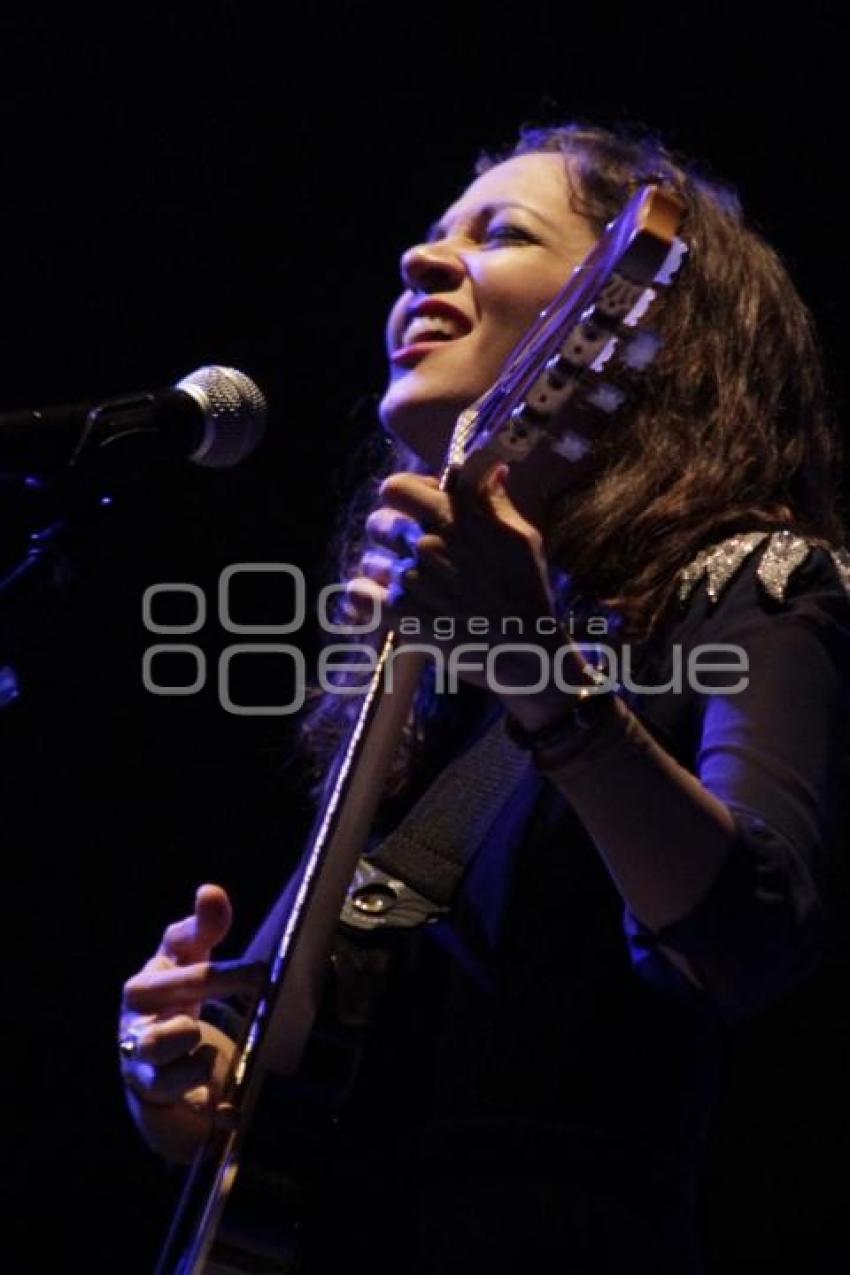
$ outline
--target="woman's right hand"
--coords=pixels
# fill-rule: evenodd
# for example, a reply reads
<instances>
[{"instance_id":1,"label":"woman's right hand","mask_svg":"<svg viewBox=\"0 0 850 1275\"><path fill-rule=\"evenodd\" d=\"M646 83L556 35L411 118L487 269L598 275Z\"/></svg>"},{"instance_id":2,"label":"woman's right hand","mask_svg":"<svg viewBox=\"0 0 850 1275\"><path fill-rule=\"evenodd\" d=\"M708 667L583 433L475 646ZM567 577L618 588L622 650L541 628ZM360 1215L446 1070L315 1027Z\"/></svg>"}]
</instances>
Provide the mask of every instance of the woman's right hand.
<instances>
[{"instance_id":1,"label":"woman's right hand","mask_svg":"<svg viewBox=\"0 0 850 1275\"><path fill-rule=\"evenodd\" d=\"M119 1041L130 1043L123 1046L121 1064L129 1109L147 1145L170 1160L189 1162L213 1126L232 1117L221 1099L236 1046L224 1032L200 1019L202 1004L207 1000L260 991L265 970L263 963L240 961L215 962L210 959L213 949L226 937L232 923L232 909L226 892L217 885L202 885L197 892L193 914L167 927L157 953L124 985L119 1026Z\"/></svg>"}]
</instances>

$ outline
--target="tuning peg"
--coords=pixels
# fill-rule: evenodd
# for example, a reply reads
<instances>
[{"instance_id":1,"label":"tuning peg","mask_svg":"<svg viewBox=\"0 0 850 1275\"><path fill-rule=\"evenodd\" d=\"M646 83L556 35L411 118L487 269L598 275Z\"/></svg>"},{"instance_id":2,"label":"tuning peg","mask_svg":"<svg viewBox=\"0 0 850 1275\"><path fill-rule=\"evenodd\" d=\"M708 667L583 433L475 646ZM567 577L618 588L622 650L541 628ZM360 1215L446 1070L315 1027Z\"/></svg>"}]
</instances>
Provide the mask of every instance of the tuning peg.
<instances>
[{"instance_id":1,"label":"tuning peg","mask_svg":"<svg viewBox=\"0 0 850 1275\"><path fill-rule=\"evenodd\" d=\"M601 349L593 361L590 365L592 371L599 372L603 369L610 359L618 345L618 338L612 336Z\"/></svg>"},{"instance_id":2,"label":"tuning peg","mask_svg":"<svg viewBox=\"0 0 850 1275\"><path fill-rule=\"evenodd\" d=\"M642 371L653 361L661 345L661 339L655 332L648 330L639 330L621 345L620 358L625 365L635 371Z\"/></svg>"},{"instance_id":3,"label":"tuning peg","mask_svg":"<svg viewBox=\"0 0 850 1275\"><path fill-rule=\"evenodd\" d=\"M590 389L586 395L586 402L592 406L608 414L615 412L625 401L626 395L619 387L609 382L601 381Z\"/></svg>"},{"instance_id":4,"label":"tuning peg","mask_svg":"<svg viewBox=\"0 0 850 1275\"><path fill-rule=\"evenodd\" d=\"M684 259L688 252L688 247L681 239L675 238L672 243L665 259L655 278L657 283L662 286L668 285L681 266Z\"/></svg>"},{"instance_id":5,"label":"tuning peg","mask_svg":"<svg viewBox=\"0 0 850 1275\"><path fill-rule=\"evenodd\" d=\"M636 327L637 325L647 312L650 306L655 299L657 294L653 288L646 288L640 295L622 321L623 325L627 327Z\"/></svg>"},{"instance_id":6,"label":"tuning peg","mask_svg":"<svg viewBox=\"0 0 850 1275\"><path fill-rule=\"evenodd\" d=\"M591 447L589 440L574 430L565 428L552 443L552 451L563 457L571 462L576 463L582 459L589 451Z\"/></svg>"}]
</instances>

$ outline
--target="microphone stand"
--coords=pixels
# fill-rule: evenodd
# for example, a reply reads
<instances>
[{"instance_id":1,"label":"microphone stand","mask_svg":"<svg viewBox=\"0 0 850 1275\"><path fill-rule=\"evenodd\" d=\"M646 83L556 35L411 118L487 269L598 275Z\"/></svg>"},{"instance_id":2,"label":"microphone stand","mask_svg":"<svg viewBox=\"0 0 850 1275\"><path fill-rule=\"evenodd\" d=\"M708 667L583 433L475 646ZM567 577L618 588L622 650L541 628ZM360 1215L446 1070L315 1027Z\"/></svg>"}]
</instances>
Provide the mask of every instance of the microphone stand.
<instances>
[{"instance_id":1,"label":"microphone stand","mask_svg":"<svg viewBox=\"0 0 850 1275\"><path fill-rule=\"evenodd\" d=\"M5 512L11 507L12 518L3 520L2 537L18 541L25 535L25 547L21 557L0 568L0 713L20 699L27 679L21 672L20 665L34 645L36 632L44 633L48 618L46 614L67 591L75 577L74 554L80 531L91 525L111 499L99 486L80 482L77 472L74 484L0 475L0 497Z\"/></svg>"}]
</instances>

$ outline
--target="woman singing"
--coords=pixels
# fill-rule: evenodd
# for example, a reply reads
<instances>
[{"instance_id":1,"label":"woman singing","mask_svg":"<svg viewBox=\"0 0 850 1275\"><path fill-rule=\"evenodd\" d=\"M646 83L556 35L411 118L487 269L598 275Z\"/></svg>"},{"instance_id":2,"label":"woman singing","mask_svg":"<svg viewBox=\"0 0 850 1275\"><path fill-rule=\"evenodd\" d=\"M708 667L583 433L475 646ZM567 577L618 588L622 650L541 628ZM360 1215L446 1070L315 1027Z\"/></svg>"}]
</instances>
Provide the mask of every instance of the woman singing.
<instances>
[{"instance_id":1,"label":"woman singing","mask_svg":"<svg viewBox=\"0 0 850 1275\"><path fill-rule=\"evenodd\" d=\"M698 1272L695 1193L726 1025L781 998L815 967L823 937L823 886L847 716L850 561L844 556L834 483L839 461L809 317L774 251L746 224L733 194L694 175L658 144L573 125L525 132L510 156L481 161L475 179L401 261L403 290L388 320L389 382L380 407L393 459L342 556L349 615L360 617L379 605L384 621L431 637L444 653L474 641L486 656L514 624L496 683L469 667L457 695L427 683L419 694L391 773L372 848L393 845L394 830L437 818L466 830L466 868L438 917L399 948L389 971L353 1095L341 1120L337 1161L320 1201L306 1270L332 1271L342 1259L368 1271ZM493 466L472 489L447 494L436 481L456 417L491 385L514 347L632 194L652 182L684 200L687 262L653 317L662 351L542 517L503 466ZM211 961L230 924L230 901L219 886L200 888L193 915L167 928L157 955L124 986L122 1067L132 1113L148 1143L171 1159L186 1159L214 1117L232 1047L227 1034L199 1018L202 1003L248 993L258 978L256 963ZM319 776L327 771L351 717L352 697L327 692L303 723ZM539 672L560 661L592 694L578 696ZM334 978L345 1001L353 939L338 949ZM577 650L589 639L609 655L601 670Z\"/></svg>"}]
</instances>

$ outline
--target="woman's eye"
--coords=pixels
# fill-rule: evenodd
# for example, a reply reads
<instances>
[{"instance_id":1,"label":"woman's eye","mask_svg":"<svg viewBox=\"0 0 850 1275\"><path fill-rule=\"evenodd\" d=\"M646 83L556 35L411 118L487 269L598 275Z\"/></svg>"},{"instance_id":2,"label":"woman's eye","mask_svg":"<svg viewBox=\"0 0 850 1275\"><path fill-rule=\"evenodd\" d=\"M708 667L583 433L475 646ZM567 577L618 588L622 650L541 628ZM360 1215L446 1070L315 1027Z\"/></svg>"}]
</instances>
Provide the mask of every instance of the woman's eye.
<instances>
[{"instance_id":1,"label":"woman's eye","mask_svg":"<svg viewBox=\"0 0 850 1275\"><path fill-rule=\"evenodd\" d=\"M536 242L534 238L529 232L518 226L510 224L502 224L489 227L487 233L487 238L491 240Z\"/></svg>"}]
</instances>

